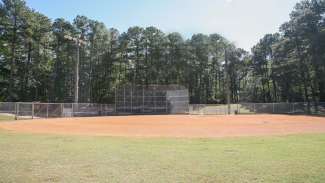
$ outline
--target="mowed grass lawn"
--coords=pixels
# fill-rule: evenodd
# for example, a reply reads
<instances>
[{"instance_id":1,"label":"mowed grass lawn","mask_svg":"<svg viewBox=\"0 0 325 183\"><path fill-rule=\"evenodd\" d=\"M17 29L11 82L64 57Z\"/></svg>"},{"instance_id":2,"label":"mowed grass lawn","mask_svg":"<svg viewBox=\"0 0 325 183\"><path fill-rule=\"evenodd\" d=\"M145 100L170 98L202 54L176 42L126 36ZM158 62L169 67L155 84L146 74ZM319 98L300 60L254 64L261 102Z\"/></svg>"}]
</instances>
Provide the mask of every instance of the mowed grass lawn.
<instances>
[{"instance_id":1,"label":"mowed grass lawn","mask_svg":"<svg viewBox=\"0 0 325 183\"><path fill-rule=\"evenodd\" d=\"M275 137L208 139L141 139L102 137L41 135L21 134L0 130L0 182L113 182L131 183L142 182L157 182L161 183L172 182L268 182L325 183L325 135L298 135L282 137Z\"/></svg>"},{"instance_id":2,"label":"mowed grass lawn","mask_svg":"<svg viewBox=\"0 0 325 183\"><path fill-rule=\"evenodd\" d=\"M4 115L0 114L0 122L7 121L9 121L14 120L14 116Z\"/></svg>"}]
</instances>

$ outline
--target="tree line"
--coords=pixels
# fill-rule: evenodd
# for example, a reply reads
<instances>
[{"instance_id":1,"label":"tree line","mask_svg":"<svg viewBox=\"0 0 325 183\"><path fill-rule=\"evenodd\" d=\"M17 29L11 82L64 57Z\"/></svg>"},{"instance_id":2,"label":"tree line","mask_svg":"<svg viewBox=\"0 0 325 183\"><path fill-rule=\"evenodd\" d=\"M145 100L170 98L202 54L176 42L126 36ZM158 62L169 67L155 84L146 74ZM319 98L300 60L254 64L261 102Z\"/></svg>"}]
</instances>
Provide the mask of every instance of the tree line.
<instances>
[{"instance_id":1,"label":"tree line","mask_svg":"<svg viewBox=\"0 0 325 183\"><path fill-rule=\"evenodd\" d=\"M74 94L75 71L77 56L77 44L66 36L78 38L84 43L79 46L80 63L79 68L79 102L114 103L115 87L125 84L142 85L167 85L172 84L183 85L189 89L191 103L225 103L229 92L231 102L303 102L314 103L325 100L325 0L304 0L298 3L290 15L290 20L282 25L278 33L265 35L252 49L250 53L236 46L228 40L219 34L195 34L189 39L185 39L177 32L165 33L155 27L131 27L125 32L120 32L116 29L107 27L101 22L82 16L77 16L72 22L59 18L52 21L44 15L28 7L24 0L1 0L0 5L0 101L73 102Z\"/></svg>"}]
</instances>

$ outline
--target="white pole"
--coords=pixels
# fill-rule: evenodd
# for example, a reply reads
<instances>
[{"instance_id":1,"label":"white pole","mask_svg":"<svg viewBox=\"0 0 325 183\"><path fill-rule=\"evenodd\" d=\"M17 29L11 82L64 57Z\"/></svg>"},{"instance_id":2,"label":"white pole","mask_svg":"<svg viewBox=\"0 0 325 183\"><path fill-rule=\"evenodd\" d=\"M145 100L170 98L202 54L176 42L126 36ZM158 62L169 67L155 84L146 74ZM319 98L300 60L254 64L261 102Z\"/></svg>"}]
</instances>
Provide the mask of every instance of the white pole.
<instances>
[{"instance_id":1,"label":"white pole","mask_svg":"<svg viewBox=\"0 0 325 183\"><path fill-rule=\"evenodd\" d=\"M77 39L77 57L75 67L75 98L74 102L77 103L79 102L79 65L80 55L79 51L80 53L79 46L79 39Z\"/></svg>"}]
</instances>

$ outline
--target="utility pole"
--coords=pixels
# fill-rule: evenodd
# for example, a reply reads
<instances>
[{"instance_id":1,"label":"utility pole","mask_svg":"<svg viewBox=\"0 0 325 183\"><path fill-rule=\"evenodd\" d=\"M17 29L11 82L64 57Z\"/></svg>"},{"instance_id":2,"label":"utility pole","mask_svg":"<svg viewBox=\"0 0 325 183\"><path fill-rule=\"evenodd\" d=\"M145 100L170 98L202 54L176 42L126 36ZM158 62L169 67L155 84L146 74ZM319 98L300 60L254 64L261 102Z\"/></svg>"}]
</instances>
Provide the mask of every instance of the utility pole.
<instances>
[{"instance_id":1,"label":"utility pole","mask_svg":"<svg viewBox=\"0 0 325 183\"><path fill-rule=\"evenodd\" d=\"M226 45L224 46L225 52L225 76L226 92L226 96L227 108L227 112L229 116L231 114L231 110L230 97L231 97L230 94L230 90L229 75L228 58L227 47Z\"/></svg>"},{"instance_id":2,"label":"utility pole","mask_svg":"<svg viewBox=\"0 0 325 183\"><path fill-rule=\"evenodd\" d=\"M80 42L78 38L77 41L77 56L75 70L75 96L74 103L78 103L79 101L79 67L80 63L79 65L80 61L80 46L79 42Z\"/></svg>"},{"instance_id":3,"label":"utility pole","mask_svg":"<svg viewBox=\"0 0 325 183\"><path fill-rule=\"evenodd\" d=\"M75 79L74 96L74 103L79 103L79 74L80 56L80 46L82 45L86 45L86 42L81 39L80 35L76 37L73 37L69 35L68 35L63 36L68 40L73 41L77 46L77 55L75 67Z\"/></svg>"}]
</instances>

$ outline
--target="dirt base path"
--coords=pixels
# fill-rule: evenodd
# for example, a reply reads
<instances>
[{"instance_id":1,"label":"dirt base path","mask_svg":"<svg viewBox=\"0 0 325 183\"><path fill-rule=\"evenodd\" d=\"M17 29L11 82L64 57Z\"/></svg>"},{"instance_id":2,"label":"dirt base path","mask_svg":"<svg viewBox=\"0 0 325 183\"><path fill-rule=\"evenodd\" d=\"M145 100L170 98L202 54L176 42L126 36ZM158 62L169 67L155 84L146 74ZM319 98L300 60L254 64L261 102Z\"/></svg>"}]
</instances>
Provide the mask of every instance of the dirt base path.
<instances>
[{"instance_id":1,"label":"dirt base path","mask_svg":"<svg viewBox=\"0 0 325 183\"><path fill-rule=\"evenodd\" d=\"M168 116L130 116L108 117L78 118L44 119L0 123L0 128L11 131L33 133L51 134L80 135L103 136L143 137L174 137L197 138L252 136L281 135L311 133L325 133L325 118L320 117L300 116L278 115L260 115L226 116L201 116L179 115L172 115Z\"/></svg>"}]
</instances>

